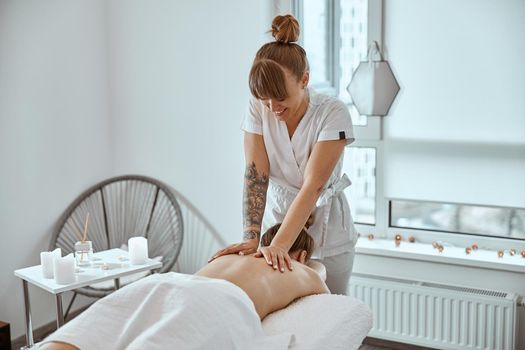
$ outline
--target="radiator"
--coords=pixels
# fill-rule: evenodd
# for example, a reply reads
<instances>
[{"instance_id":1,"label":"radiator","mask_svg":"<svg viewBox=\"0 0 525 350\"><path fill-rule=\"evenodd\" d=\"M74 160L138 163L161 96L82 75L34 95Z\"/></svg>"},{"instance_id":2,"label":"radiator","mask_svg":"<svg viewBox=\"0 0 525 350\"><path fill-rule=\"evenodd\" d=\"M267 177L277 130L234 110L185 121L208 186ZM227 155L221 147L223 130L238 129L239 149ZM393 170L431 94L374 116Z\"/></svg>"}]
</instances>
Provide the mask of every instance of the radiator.
<instances>
[{"instance_id":1,"label":"radiator","mask_svg":"<svg viewBox=\"0 0 525 350\"><path fill-rule=\"evenodd\" d=\"M350 294L368 305L373 312L374 324L369 336L377 338L440 349L512 350L516 349L518 324L517 295L510 293L396 279L354 273L350 279Z\"/></svg>"}]
</instances>

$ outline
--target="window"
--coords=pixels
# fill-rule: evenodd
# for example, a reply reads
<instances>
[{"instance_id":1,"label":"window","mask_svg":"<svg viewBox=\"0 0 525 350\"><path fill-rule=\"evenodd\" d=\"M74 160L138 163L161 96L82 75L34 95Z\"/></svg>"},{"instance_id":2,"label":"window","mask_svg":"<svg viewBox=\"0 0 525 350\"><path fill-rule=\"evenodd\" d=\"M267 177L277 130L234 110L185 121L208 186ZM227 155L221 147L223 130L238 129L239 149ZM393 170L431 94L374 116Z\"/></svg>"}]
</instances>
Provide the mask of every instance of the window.
<instances>
[{"instance_id":1,"label":"window","mask_svg":"<svg viewBox=\"0 0 525 350\"><path fill-rule=\"evenodd\" d=\"M343 164L343 172L352 175L352 185L344 191L351 205L352 215L355 222L363 224L375 225L376 221L375 217L376 187L376 149L364 147L349 147L345 153L345 161ZM359 203L359 205L354 204Z\"/></svg>"},{"instance_id":2,"label":"window","mask_svg":"<svg viewBox=\"0 0 525 350\"><path fill-rule=\"evenodd\" d=\"M404 84L403 105L399 104L383 130L383 118L359 116L345 88L360 60L364 60L369 43L376 41L383 47L382 32L383 0L294 0L294 10L303 30L301 40L310 59L312 86L320 92L336 96L346 103L352 116L356 140L345 152L344 170L353 182L346 192L357 228L361 232L391 237L403 230L423 241L441 240L461 245L474 239L488 248L499 249L503 239L525 241L525 220L523 175L525 168L523 128L524 120L516 117L524 108L524 101L515 96L524 89L523 66L519 60L521 49L512 44L523 38L512 26L523 13L522 8L514 5L501 5L498 9L515 20L505 20L503 16L495 19L502 33L492 51L487 51L483 38L493 36L493 30L485 25L484 17L469 19L469 24L478 37L466 43L462 38L442 30L443 23L434 19L432 12L423 11L425 4L418 7L402 2L389 4L387 59L392 60ZM497 58L501 47L511 48L509 63L503 72L486 70ZM451 19L450 26L459 26L464 23L464 11ZM448 103L436 103L437 96L449 96ZM494 8L484 5L482 12L489 15ZM474 52L477 58L474 67L471 58ZM492 123L497 113L500 122ZM426 27L424 33L413 30Z\"/></svg>"},{"instance_id":3,"label":"window","mask_svg":"<svg viewBox=\"0 0 525 350\"><path fill-rule=\"evenodd\" d=\"M450 203L428 202L401 200L390 200L390 227L439 231L520 239L525 239L525 209L496 207Z\"/></svg>"},{"instance_id":4,"label":"window","mask_svg":"<svg viewBox=\"0 0 525 350\"><path fill-rule=\"evenodd\" d=\"M353 120L354 125L366 126L368 118L360 115L353 105L350 97L346 90L353 72L366 56L368 43L368 0L304 0L299 2L302 14L301 18L303 31L302 42L307 54L311 68L310 84L317 90L326 94L337 96L349 106Z\"/></svg>"},{"instance_id":5,"label":"window","mask_svg":"<svg viewBox=\"0 0 525 350\"><path fill-rule=\"evenodd\" d=\"M307 52L307 56L311 67L315 67L315 69L311 69L310 76L310 85L317 89L329 94L333 94L333 85L331 57L329 36L330 32L329 9L329 1L325 0L308 0L303 2L304 9L303 16L303 46Z\"/></svg>"},{"instance_id":6,"label":"window","mask_svg":"<svg viewBox=\"0 0 525 350\"><path fill-rule=\"evenodd\" d=\"M366 58L368 43L368 33L366 30L368 22L368 0L342 0L340 3L340 24L339 29L341 45L339 51L339 75L337 91L337 96L349 106L353 120L354 125L364 126L367 122L366 116L361 116L352 103L350 96L347 92L346 88L350 82L352 74L362 60Z\"/></svg>"},{"instance_id":7,"label":"window","mask_svg":"<svg viewBox=\"0 0 525 350\"><path fill-rule=\"evenodd\" d=\"M381 31L380 8L380 1L374 0L297 0L294 4L295 12L301 24L302 31L301 42L307 53L310 65L310 85L319 92L337 97L347 104L351 115L357 141L345 150L345 158L343 169L352 180L352 185L345 191L349 200L354 222L367 225L376 225L378 189L376 176L379 145L380 118L361 116L352 103L351 98L346 89L354 71L366 57L369 40L381 40L378 36Z\"/></svg>"}]
</instances>

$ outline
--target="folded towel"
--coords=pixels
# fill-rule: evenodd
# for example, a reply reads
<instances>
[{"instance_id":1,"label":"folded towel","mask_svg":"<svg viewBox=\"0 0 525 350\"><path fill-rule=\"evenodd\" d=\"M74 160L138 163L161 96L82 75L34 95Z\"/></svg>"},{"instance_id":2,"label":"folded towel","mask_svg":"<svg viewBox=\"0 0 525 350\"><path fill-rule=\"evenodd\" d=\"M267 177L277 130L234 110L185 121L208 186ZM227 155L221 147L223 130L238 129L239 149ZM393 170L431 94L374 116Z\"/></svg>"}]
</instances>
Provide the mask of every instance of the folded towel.
<instances>
[{"instance_id":1,"label":"folded towel","mask_svg":"<svg viewBox=\"0 0 525 350\"><path fill-rule=\"evenodd\" d=\"M280 334L284 331L295 335L295 341L290 348L294 350L341 349L350 350L359 348L363 340L372 327L372 313L366 304L350 296L322 294L309 296L301 298L286 307L267 316L263 321L263 329L267 335Z\"/></svg>"}]
</instances>

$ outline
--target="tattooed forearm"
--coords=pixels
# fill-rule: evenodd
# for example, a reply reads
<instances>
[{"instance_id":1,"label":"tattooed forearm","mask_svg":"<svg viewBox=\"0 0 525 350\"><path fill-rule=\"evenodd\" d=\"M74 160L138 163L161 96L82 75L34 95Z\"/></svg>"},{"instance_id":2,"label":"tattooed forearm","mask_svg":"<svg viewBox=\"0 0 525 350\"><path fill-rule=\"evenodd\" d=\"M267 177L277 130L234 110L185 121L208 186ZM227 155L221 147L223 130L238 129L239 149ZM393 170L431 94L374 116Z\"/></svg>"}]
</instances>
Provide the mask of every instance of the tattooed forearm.
<instances>
[{"instance_id":1,"label":"tattooed forearm","mask_svg":"<svg viewBox=\"0 0 525 350\"><path fill-rule=\"evenodd\" d=\"M259 241L260 235L260 230L247 230L244 232L243 239L245 240L254 239L258 239Z\"/></svg>"},{"instance_id":2,"label":"tattooed forearm","mask_svg":"<svg viewBox=\"0 0 525 350\"><path fill-rule=\"evenodd\" d=\"M243 208L244 226L244 239L247 240L247 239L260 238L261 225L266 203L266 198L269 180L268 175L258 173L254 161L246 169L245 173L244 194Z\"/></svg>"}]
</instances>

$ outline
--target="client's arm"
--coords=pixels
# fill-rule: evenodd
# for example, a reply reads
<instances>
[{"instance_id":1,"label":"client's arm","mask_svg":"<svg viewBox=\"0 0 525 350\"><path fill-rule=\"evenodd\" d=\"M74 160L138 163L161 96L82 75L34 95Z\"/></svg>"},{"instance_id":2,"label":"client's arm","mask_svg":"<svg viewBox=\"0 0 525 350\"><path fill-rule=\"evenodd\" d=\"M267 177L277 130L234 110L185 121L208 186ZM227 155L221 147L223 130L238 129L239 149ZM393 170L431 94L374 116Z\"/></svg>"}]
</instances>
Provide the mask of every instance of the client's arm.
<instances>
[{"instance_id":1,"label":"client's arm","mask_svg":"<svg viewBox=\"0 0 525 350\"><path fill-rule=\"evenodd\" d=\"M45 350L79 350L78 348L74 346L67 343L59 342L51 342L45 344L41 347L38 349Z\"/></svg>"}]
</instances>

